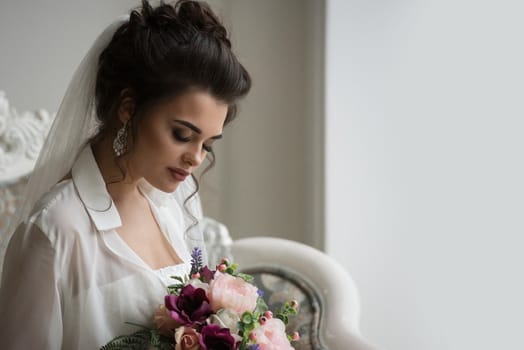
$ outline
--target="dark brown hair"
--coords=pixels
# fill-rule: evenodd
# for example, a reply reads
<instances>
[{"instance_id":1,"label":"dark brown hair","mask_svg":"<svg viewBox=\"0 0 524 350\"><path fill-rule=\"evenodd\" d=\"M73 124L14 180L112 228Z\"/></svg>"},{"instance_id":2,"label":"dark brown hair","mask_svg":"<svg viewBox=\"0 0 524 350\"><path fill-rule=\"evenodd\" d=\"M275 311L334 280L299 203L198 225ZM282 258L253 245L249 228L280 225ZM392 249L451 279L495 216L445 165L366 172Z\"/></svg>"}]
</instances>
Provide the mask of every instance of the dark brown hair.
<instances>
[{"instance_id":1,"label":"dark brown hair","mask_svg":"<svg viewBox=\"0 0 524 350\"><path fill-rule=\"evenodd\" d=\"M110 43L100 56L96 87L97 113L102 122L111 117L120 101L120 93L125 89L130 89L134 95L137 111L141 111L158 101L181 94L191 88L198 88L210 92L213 96L229 105L226 124L234 118L236 113L236 100L246 94L250 89L251 81L248 73L233 54L226 30L205 2L181 0L174 5L162 3L154 9L147 1L143 1L140 9L131 12L129 21L121 26L115 33Z\"/></svg>"},{"instance_id":2,"label":"dark brown hair","mask_svg":"<svg viewBox=\"0 0 524 350\"><path fill-rule=\"evenodd\" d=\"M193 89L202 90L208 92L217 99L228 104L228 110L224 125L235 119L237 108L236 101L247 94L251 86L251 77L232 51L227 31L207 4L199 1L181 0L172 5L161 2L159 6L153 8L147 1L143 0L140 8L132 11L129 20L117 29L109 44L100 55L95 90L97 116L100 122L100 128L95 139L104 135L114 135L121 126L116 115L125 90L134 100L135 112L129 124L132 138L136 137L137 126L141 118L149 108L167 99L173 98ZM213 166L215 159L214 153L210 152L208 156L210 163L206 170Z\"/></svg>"}]
</instances>

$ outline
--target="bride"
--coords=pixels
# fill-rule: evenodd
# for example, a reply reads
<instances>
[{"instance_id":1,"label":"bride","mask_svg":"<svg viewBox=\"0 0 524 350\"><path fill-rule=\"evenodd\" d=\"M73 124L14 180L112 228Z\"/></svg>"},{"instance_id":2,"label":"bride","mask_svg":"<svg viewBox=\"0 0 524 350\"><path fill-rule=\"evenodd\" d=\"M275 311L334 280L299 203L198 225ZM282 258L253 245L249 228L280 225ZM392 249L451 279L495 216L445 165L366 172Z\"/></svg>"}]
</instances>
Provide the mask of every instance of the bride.
<instances>
[{"instance_id":1,"label":"bride","mask_svg":"<svg viewBox=\"0 0 524 350\"><path fill-rule=\"evenodd\" d=\"M129 15L114 22L100 35L80 65L69 87L37 163L5 253L0 291L0 340L3 349L97 349L118 335L133 333L137 329L126 322L151 326L154 309L162 302L166 287L174 282L169 276L188 273L191 248L204 246L197 222L202 217L194 172L206 158L214 162L213 143L221 138L223 129L236 115L236 101L250 91L250 76L232 52L226 30L206 3L180 0L175 5L161 4L154 8L146 1Z\"/></svg>"}]
</instances>

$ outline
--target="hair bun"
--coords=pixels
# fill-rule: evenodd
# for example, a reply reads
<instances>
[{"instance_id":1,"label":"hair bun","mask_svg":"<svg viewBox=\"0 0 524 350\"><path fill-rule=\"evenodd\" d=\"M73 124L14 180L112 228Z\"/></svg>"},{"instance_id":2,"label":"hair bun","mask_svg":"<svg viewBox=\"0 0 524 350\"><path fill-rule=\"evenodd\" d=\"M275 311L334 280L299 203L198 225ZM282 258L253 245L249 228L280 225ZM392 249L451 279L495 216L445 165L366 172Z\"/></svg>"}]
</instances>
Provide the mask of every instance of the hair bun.
<instances>
[{"instance_id":1,"label":"hair bun","mask_svg":"<svg viewBox=\"0 0 524 350\"><path fill-rule=\"evenodd\" d=\"M229 47L231 47L231 43L227 36L227 31L213 12L207 3L199 1L181 0L176 5L177 10L180 21L195 28L201 32L205 33L214 37L224 43Z\"/></svg>"},{"instance_id":2,"label":"hair bun","mask_svg":"<svg viewBox=\"0 0 524 350\"><path fill-rule=\"evenodd\" d=\"M192 28L197 31L215 38L226 45L231 49L231 44L228 38L226 30L207 3L199 1L187 0L179 0L174 6L162 3L154 9L148 0L142 0L142 4L141 8L131 12L130 19L130 27L139 32L143 30L148 31L152 30L157 31L166 26L184 26Z\"/></svg>"},{"instance_id":3,"label":"hair bun","mask_svg":"<svg viewBox=\"0 0 524 350\"><path fill-rule=\"evenodd\" d=\"M130 19L130 25L135 26L151 29L160 28L164 26L168 25L174 21L177 22L177 16L175 10L172 6L163 4L155 9L152 6L147 0L142 0L142 5L140 9L135 10L131 12Z\"/></svg>"}]
</instances>

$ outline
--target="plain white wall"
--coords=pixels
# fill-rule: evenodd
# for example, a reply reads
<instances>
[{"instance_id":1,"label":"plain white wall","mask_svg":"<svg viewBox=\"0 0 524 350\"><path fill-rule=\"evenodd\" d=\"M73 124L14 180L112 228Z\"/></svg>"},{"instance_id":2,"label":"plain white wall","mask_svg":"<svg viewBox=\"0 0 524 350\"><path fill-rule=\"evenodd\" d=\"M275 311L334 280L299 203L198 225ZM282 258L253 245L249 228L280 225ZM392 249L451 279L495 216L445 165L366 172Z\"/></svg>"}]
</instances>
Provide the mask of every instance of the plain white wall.
<instances>
[{"instance_id":1,"label":"plain white wall","mask_svg":"<svg viewBox=\"0 0 524 350\"><path fill-rule=\"evenodd\" d=\"M31 1L1 0L0 5L0 90L4 90L12 106L16 107L18 111L33 110L41 108L56 112L74 71L96 37L113 19L134 7L138 1L120 0L105 1L101 0L80 1L48 0L40 2Z\"/></svg>"},{"instance_id":2,"label":"plain white wall","mask_svg":"<svg viewBox=\"0 0 524 350\"><path fill-rule=\"evenodd\" d=\"M360 289L363 306L362 330L369 339L388 350L465 350L524 349L522 330L524 280L522 276L524 234L524 166L522 161L523 139L524 51L522 44L524 4L516 1L489 1L447 0L405 1L328 0L326 12L326 249L351 271Z\"/></svg>"}]
</instances>

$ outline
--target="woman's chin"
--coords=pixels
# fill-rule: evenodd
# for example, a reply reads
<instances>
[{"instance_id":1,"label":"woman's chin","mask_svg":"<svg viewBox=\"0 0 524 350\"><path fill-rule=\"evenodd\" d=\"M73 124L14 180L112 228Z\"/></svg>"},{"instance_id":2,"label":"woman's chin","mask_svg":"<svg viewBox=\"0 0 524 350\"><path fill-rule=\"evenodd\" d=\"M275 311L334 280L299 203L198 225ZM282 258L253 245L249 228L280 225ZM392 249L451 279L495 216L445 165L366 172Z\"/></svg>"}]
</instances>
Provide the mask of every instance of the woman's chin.
<instances>
[{"instance_id":1,"label":"woman's chin","mask_svg":"<svg viewBox=\"0 0 524 350\"><path fill-rule=\"evenodd\" d=\"M160 191L167 193L172 193L176 191L176 190L179 186L181 182L179 181L174 180L164 181L150 181L146 179L151 186Z\"/></svg>"},{"instance_id":2,"label":"woman's chin","mask_svg":"<svg viewBox=\"0 0 524 350\"><path fill-rule=\"evenodd\" d=\"M175 182L177 183L173 183L167 184L161 187L157 187L159 190L164 192L169 193L175 192L178 187L179 187L180 183L181 182Z\"/></svg>"}]
</instances>

